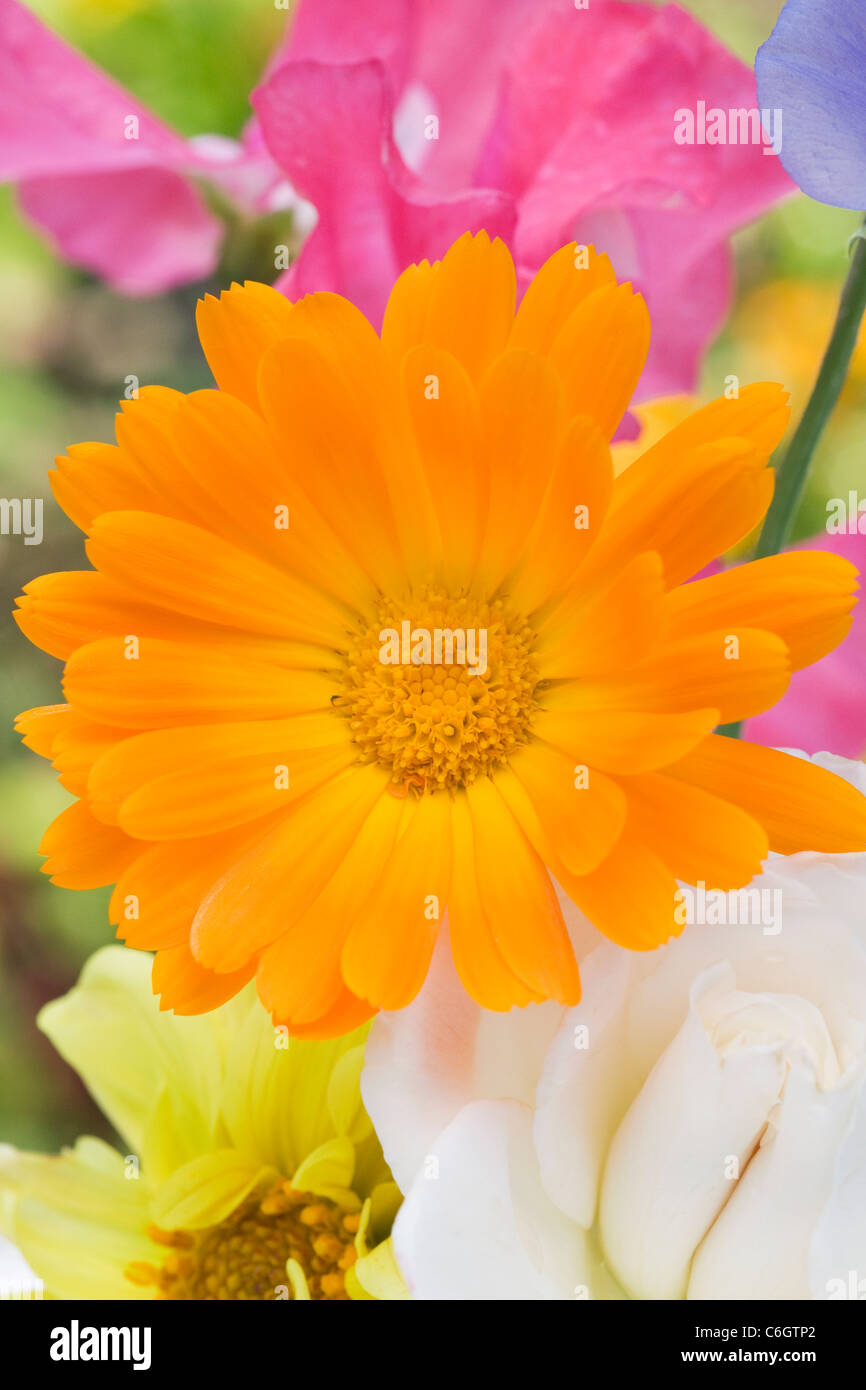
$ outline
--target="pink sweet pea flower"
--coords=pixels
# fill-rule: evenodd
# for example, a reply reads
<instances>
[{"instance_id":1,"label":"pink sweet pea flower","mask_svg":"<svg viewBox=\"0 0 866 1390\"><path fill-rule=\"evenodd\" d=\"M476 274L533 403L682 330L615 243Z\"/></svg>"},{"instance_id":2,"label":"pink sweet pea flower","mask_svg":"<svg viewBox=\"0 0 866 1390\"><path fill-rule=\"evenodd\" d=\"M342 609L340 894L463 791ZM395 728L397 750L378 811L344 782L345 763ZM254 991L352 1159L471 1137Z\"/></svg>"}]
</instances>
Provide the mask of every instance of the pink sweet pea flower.
<instances>
[{"instance_id":1,"label":"pink sweet pea flower","mask_svg":"<svg viewBox=\"0 0 866 1390\"><path fill-rule=\"evenodd\" d=\"M334 290L351 299L378 327L386 299L399 273L414 261L439 259L462 232L483 230L510 241L515 215L511 199L490 188L437 196L403 162L392 136L393 106L381 66L377 61L332 66L306 61L286 64L255 98L265 139L290 181L317 209L318 221L292 268L277 283L292 300L312 290Z\"/></svg>"},{"instance_id":2,"label":"pink sweet pea flower","mask_svg":"<svg viewBox=\"0 0 866 1390\"><path fill-rule=\"evenodd\" d=\"M254 99L265 145L296 188L319 208L319 223L280 286L290 295L327 287L352 297L378 323L394 273L423 255L433 259L458 228L483 225L509 239L524 284L556 247L576 237L610 253L620 275L631 276L649 302L655 340L641 390L647 396L692 387L701 352L724 318L730 295L729 235L793 187L775 155L760 144L678 144L674 138L677 112L705 107L736 111L756 107L754 75L680 8L596 0L585 10L568 0L479 0L470 7L458 0L358 0L348 9L338 0L302 0L292 27Z\"/></svg>"},{"instance_id":3,"label":"pink sweet pea flower","mask_svg":"<svg viewBox=\"0 0 866 1390\"><path fill-rule=\"evenodd\" d=\"M748 721L744 728L744 738L773 747L797 747L811 754L826 748L841 756L866 759L866 604L862 594L854 610L851 630L839 647L814 665L794 674L787 694L773 709ZM866 571L866 533L816 536L796 549L825 550L850 560L863 575Z\"/></svg>"},{"instance_id":4,"label":"pink sweet pea flower","mask_svg":"<svg viewBox=\"0 0 866 1390\"><path fill-rule=\"evenodd\" d=\"M0 0L0 178L19 183L23 208L53 239L61 254L130 293L155 292L212 272L221 232L193 180L211 181L253 215L303 194L319 215L296 263L278 283L288 295L333 288L353 299L376 324L395 276L412 261L435 258L464 231L484 228L509 240L524 284L556 247L576 237L604 249L646 295L654 322L654 342L641 390L644 396L691 387L701 352L724 318L730 295L729 235L792 187L777 159L758 144L677 144L677 112L705 105L735 111L755 105L754 77L682 9L604 0L581 10L568 0L353 0L303 0L253 99L257 114L240 141L183 140L13 0Z\"/></svg>"},{"instance_id":5,"label":"pink sweet pea flower","mask_svg":"<svg viewBox=\"0 0 866 1390\"><path fill-rule=\"evenodd\" d=\"M222 230L191 178L195 175L221 185L230 196L252 193L265 176L260 168L266 161L232 142L213 137L191 142L180 137L75 50L62 41L16 0L0 0L0 181L17 183L24 213L46 232L62 257L97 274L122 291L133 294L158 292L208 275L215 267Z\"/></svg>"}]
</instances>

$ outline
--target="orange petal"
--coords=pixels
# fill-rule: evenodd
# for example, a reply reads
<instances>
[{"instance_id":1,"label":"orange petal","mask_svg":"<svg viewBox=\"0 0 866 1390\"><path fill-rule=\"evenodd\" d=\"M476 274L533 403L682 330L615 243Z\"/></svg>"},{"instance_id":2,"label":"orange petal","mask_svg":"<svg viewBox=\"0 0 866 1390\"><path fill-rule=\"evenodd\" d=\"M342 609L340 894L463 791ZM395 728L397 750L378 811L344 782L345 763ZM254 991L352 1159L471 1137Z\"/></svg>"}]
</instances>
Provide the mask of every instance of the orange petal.
<instances>
[{"instance_id":1,"label":"orange petal","mask_svg":"<svg viewBox=\"0 0 866 1390\"><path fill-rule=\"evenodd\" d=\"M134 948L156 950L188 943L193 921L202 900L224 874L231 863L261 839L264 831L261 825L249 825L197 841L168 842L144 848L118 879L109 906L109 921L117 927L116 935Z\"/></svg>"},{"instance_id":2,"label":"orange petal","mask_svg":"<svg viewBox=\"0 0 866 1390\"><path fill-rule=\"evenodd\" d=\"M550 351L561 329L581 303L599 289L616 286L616 276L607 255L598 255L592 246L581 246L574 241L558 250L543 264L526 289L515 318L508 345L510 349L524 349L546 356Z\"/></svg>"},{"instance_id":3,"label":"orange petal","mask_svg":"<svg viewBox=\"0 0 866 1390\"><path fill-rule=\"evenodd\" d=\"M405 580L406 566L396 540L397 526L378 447L378 422L374 412L358 400L358 385L350 389L334 368L316 348L300 339L288 339L269 350L260 365L259 382L264 411L279 448L290 462L290 475L331 527L342 544L384 592L399 593Z\"/></svg>"},{"instance_id":4,"label":"orange petal","mask_svg":"<svg viewBox=\"0 0 866 1390\"><path fill-rule=\"evenodd\" d=\"M199 620L257 632L340 647L346 637L346 618L331 601L314 589L211 534L184 522L140 512L118 512L102 515L94 524L86 548L93 566L117 581L138 589L146 601Z\"/></svg>"},{"instance_id":5,"label":"orange petal","mask_svg":"<svg viewBox=\"0 0 866 1390\"><path fill-rule=\"evenodd\" d=\"M652 551L635 557L594 600L586 602L581 591L580 576L547 619L542 623L537 645L541 675L545 678L588 677L628 671L649 657L665 626L664 584L660 557Z\"/></svg>"},{"instance_id":6,"label":"orange petal","mask_svg":"<svg viewBox=\"0 0 866 1390\"><path fill-rule=\"evenodd\" d=\"M448 911L450 941L455 967L464 987L473 999L487 1009L501 1011L541 1000L542 996L529 988L510 968L497 944L480 894L476 872L475 839L467 798L458 794L452 804L453 866Z\"/></svg>"},{"instance_id":7,"label":"orange petal","mask_svg":"<svg viewBox=\"0 0 866 1390\"><path fill-rule=\"evenodd\" d=\"M578 969L550 876L492 781L480 778L466 790L473 829L478 890L496 943L510 969L536 994L566 1004L575 1004L580 994Z\"/></svg>"},{"instance_id":8,"label":"orange petal","mask_svg":"<svg viewBox=\"0 0 866 1390\"><path fill-rule=\"evenodd\" d=\"M798 670L824 656L842 641L851 627L850 615L855 603L857 569L843 557L815 550L781 554L744 564L680 587L668 595L666 607L672 626L680 637L699 633L709 628L740 627L764 628L777 634L788 647L793 670Z\"/></svg>"},{"instance_id":9,"label":"orange petal","mask_svg":"<svg viewBox=\"0 0 866 1390\"><path fill-rule=\"evenodd\" d=\"M102 887L114 883L140 850L140 846L122 832L95 819L84 803L76 801L59 815L46 830L40 845L40 853L48 857L40 869L58 886L79 889Z\"/></svg>"},{"instance_id":10,"label":"orange petal","mask_svg":"<svg viewBox=\"0 0 866 1390\"><path fill-rule=\"evenodd\" d=\"M77 647L110 634L119 636L131 632L144 636L181 637L190 631L191 625L187 619L168 614L163 610L137 602L133 591L102 574L89 570L44 574L26 585L13 616L23 634L39 648L62 660L66 660Z\"/></svg>"},{"instance_id":11,"label":"orange petal","mask_svg":"<svg viewBox=\"0 0 866 1390\"><path fill-rule=\"evenodd\" d=\"M76 797L84 794L90 769L94 761L118 739L118 730L109 726L97 724L81 716L68 705L57 705L33 709L18 716L15 725L25 745L42 756L50 759L59 776L60 783Z\"/></svg>"},{"instance_id":12,"label":"orange petal","mask_svg":"<svg viewBox=\"0 0 866 1390\"><path fill-rule=\"evenodd\" d=\"M176 455L173 436L174 423L185 407L186 395L170 388L149 386L140 390L137 399L120 401L121 411L115 418L115 432L124 462L132 474L142 480L158 501L140 507L133 502L120 504L115 510L139 510L150 511L195 523L197 519L197 504L202 500L192 488Z\"/></svg>"},{"instance_id":13,"label":"orange petal","mask_svg":"<svg viewBox=\"0 0 866 1390\"><path fill-rule=\"evenodd\" d=\"M88 442L70 446L66 456L56 457L57 468L49 472L48 477L55 498L61 508L81 530L87 531L96 517L106 511L133 509L165 511L165 500L141 475L121 449L104 443Z\"/></svg>"},{"instance_id":14,"label":"orange petal","mask_svg":"<svg viewBox=\"0 0 866 1390\"><path fill-rule=\"evenodd\" d=\"M577 767L564 752L534 740L528 747L518 751L509 761L508 767L497 771L496 786L534 847L556 875L556 868L563 863L571 873L582 874L591 871L607 856L621 833L626 817L626 797L621 788L602 773Z\"/></svg>"},{"instance_id":15,"label":"orange petal","mask_svg":"<svg viewBox=\"0 0 866 1390\"><path fill-rule=\"evenodd\" d=\"M398 371L367 319L351 302L335 294L321 292L305 296L291 311L289 337L305 340L303 344L321 355L336 375L362 426L357 435L368 441L374 464L381 472L407 570L411 578L428 579L435 556L441 554L428 482L414 440Z\"/></svg>"},{"instance_id":16,"label":"orange petal","mask_svg":"<svg viewBox=\"0 0 866 1390\"><path fill-rule=\"evenodd\" d=\"M196 768L193 773L176 771L148 783L124 801L118 812L118 825L136 838L156 840L188 839L211 834L267 816L294 803L357 761L357 751L347 743L316 749L232 757L224 755L212 764Z\"/></svg>"},{"instance_id":17,"label":"orange petal","mask_svg":"<svg viewBox=\"0 0 866 1390\"><path fill-rule=\"evenodd\" d=\"M661 555L668 589L681 583L746 536L762 518L773 496L774 474L766 467L765 459L747 439L725 439L697 447L673 458L667 471L646 476L641 458L616 479L603 532L590 555L582 577L587 586L613 568L622 568L636 552L653 549Z\"/></svg>"},{"instance_id":18,"label":"orange petal","mask_svg":"<svg viewBox=\"0 0 866 1390\"><path fill-rule=\"evenodd\" d=\"M383 794L386 773L364 766L347 771L291 809L250 851L232 864L201 905L193 926L192 943L196 958L207 967L226 972L236 970L294 925L315 901L341 863L376 801ZM358 890L359 897L373 886L359 875Z\"/></svg>"},{"instance_id":19,"label":"orange petal","mask_svg":"<svg viewBox=\"0 0 866 1390\"><path fill-rule=\"evenodd\" d=\"M587 415L594 419L606 440L612 438L628 406L646 362L650 338L650 320L643 297L633 292L630 284L599 288L583 300L563 324L550 349L549 361L563 383L567 413L571 415Z\"/></svg>"},{"instance_id":20,"label":"orange petal","mask_svg":"<svg viewBox=\"0 0 866 1390\"><path fill-rule=\"evenodd\" d=\"M737 398L720 397L691 414L673 428L638 460L644 483L653 477L662 477L671 464L693 447L720 439L737 437L750 441L760 456L767 460L783 437L790 414L788 393L777 383L752 383L740 388Z\"/></svg>"},{"instance_id":21,"label":"orange petal","mask_svg":"<svg viewBox=\"0 0 866 1390\"><path fill-rule=\"evenodd\" d=\"M478 577L491 594L519 560L528 533L541 507L554 469L564 424L562 390L554 373L545 361L526 352L509 351L495 362L481 384L479 398L481 413L482 449L486 457L486 474L489 479L489 504Z\"/></svg>"},{"instance_id":22,"label":"orange petal","mask_svg":"<svg viewBox=\"0 0 866 1390\"><path fill-rule=\"evenodd\" d=\"M521 549L521 557L515 574L505 586L514 604L528 614L562 591L604 529L613 480L609 446L592 419L577 416L570 424L559 452L549 486L535 522Z\"/></svg>"},{"instance_id":23,"label":"orange petal","mask_svg":"<svg viewBox=\"0 0 866 1390\"><path fill-rule=\"evenodd\" d=\"M54 743L53 764L62 785L74 795L85 797L90 773L95 762L117 743L120 732L116 727L96 723L82 716L77 711L70 711L70 717L59 730Z\"/></svg>"},{"instance_id":24,"label":"orange petal","mask_svg":"<svg viewBox=\"0 0 866 1390\"><path fill-rule=\"evenodd\" d=\"M617 677L565 681L549 690L543 699L550 710L598 711L633 710L681 713L711 707L718 711L721 723L748 717L773 705L784 695L790 680L790 661L785 643L772 633L750 629L724 629L666 643L640 666Z\"/></svg>"},{"instance_id":25,"label":"orange petal","mask_svg":"<svg viewBox=\"0 0 866 1390\"><path fill-rule=\"evenodd\" d=\"M243 287L235 283L217 299L207 294L196 306L196 321L200 341L212 373L220 389L239 398L255 410L259 408L257 385L257 370L261 358L269 347L287 335L292 306L286 298L271 287L249 280Z\"/></svg>"},{"instance_id":26,"label":"orange petal","mask_svg":"<svg viewBox=\"0 0 866 1390\"><path fill-rule=\"evenodd\" d=\"M71 706L64 704L36 707L21 713L15 719L15 730L21 735L23 744L42 757L51 759L57 734L71 714Z\"/></svg>"},{"instance_id":27,"label":"orange petal","mask_svg":"<svg viewBox=\"0 0 866 1390\"><path fill-rule=\"evenodd\" d=\"M504 351L514 316L516 288L515 270L507 246L498 238L492 239L483 231L474 236L467 232L454 243L440 262L431 266L411 267L397 281L385 311L382 332L382 341L397 361L413 346L426 345L443 348L459 360L473 380L478 382L493 360Z\"/></svg>"},{"instance_id":28,"label":"orange petal","mask_svg":"<svg viewBox=\"0 0 866 1390\"><path fill-rule=\"evenodd\" d=\"M351 751L347 722L330 711L322 714L301 715L288 719L165 728L118 740L118 729L114 730L114 744L94 765L88 783L88 801L95 815L106 823L116 823L122 807L144 790L157 784L164 789L166 778L176 778L175 791L177 797L194 805L196 800L209 801L209 794L201 791L200 778L213 770L248 759L268 758L271 764L280 755L325 751L328 747ZM273 782L272 769L265 763L265 780ZM271 809L282 808L278 798ZM210 814L204 806L201 814ZM148 835L143 838L164 838Z\"/></svg>"},{"instance_id":29,"label":"orange petal","mask_svg":"<svg viewBox=\"0 0 866 1390\"><path fill-rule=\"evenodd\" d=\"M772 850L785 854L806 850L828 853L860 852L866 849L866 797L843 779L813 763L775 750L714 734L665 770L668 775L701 787L743 808L766 828Z\"/></svg>"},{"instance_id":30,"label":"orange petal","mask_svg":"<svg viewBox=\"0 0 866 1390\"><path fill-rule=\"evenodd\" d=\"M411 350L402 362L403 386L417 446L426 478L426 493L430 497L434 518L430 529L437 537L437 561L447 585L458 589L466 585L473 571L486 520L489 486L487 461L481 450L478 402L467 373L455 357L440 349L427 346ZM435 394L430 395L429 381L435 381ZM431 561L427 560L428 577Z\"/></svg>"},{"instance_id":31,"label":"orange petal","mask_svg":"<svg viewBox=\"0 0 866 1390\"><path fill-rule=\"evenodd\" d=\"M256 661L238 662L236 653L223 644L195 645L143 638L135 649L119 638L107 638L78 649L67 662L63 688L70 703L94 720L134 729L160 728L178 724L229 722L236 719L269 719L329 709L330 699L340 689L333 680L315 671L293 671Z\"/></svg>"},{"instance_id":32,"label":"orange petal","mask_svg":"<svg viewBox=\"0 0 866 1390\"><path fill-rule=\"evenodd\" d=\"M762 825L742 809L702 789L666 775L649 774L629 778L625 784L628 797L628 828L654 853L676 878L693 884L701 881L712 889L727 890L743 887L757 874L769 851L768 837Z\"/></svg>"},{"instance_id":33,"label":"orange petal","mask_svg":"<svg viewBox=\"0 0 866 1390\"><path fill-rule=\"evenodd\" d=\"M30 582L17 602L19 606L13 615L21 631L38 647L65 661L78 647L108 636L121 637L131 635L192 643L213 641L218 630L221 649L242 661L252 658L267 661L286 668L344 670L343 659L336 651L307 643L220 627L137 601L133 589L94 570L51 573Z\"/></svg>"},{"instance_id":34,"label":"orange petal","mask_svg":"<svg viewBox=\"0 0 866 1390\"><path fill-rule=\"evenodd\" d=\"M235 996L251 979L255 968L251 965L231 974L216 974L201 967L194 958L187 944L159 951L155 957L152 974L153 993L160 996L160 1010L172 1010L179 1016L191 1016L210 1012Z\"/></svg>"},{"instance_id":35,"label":"orange petal","mask_svg":"<svg viewBox=\"0 0 866 1390\"><path fill-rule=\"evenodd\" d=\"M307 1040L327 1040L345 1036L355 1030L375 1015L376 1011L367 1001L359 999L348 990L344 988L328 1012L306 1023L297 1023L290 1025L290 1033L292 1037Z\"/></svg>"},{"instance_id":36,"label":"orange petal","mask_svg":"<svg viewBox=\"0 0 866 1390\"><path fill-rule=\"evenodd\" d=\"M447 796L429 795L407 804L404 819L394 850L350 930L342 951L341 966L344 982L353 993L382 1009L401 1009L410 1003L424 982L448 898L451 869L451 802Z\"/></svg>"},{"instance_id":37,"label":"orange petal","mask_svg":"<svg viewBox=\"0 0 866 1390\"><path fill-rule=\"evenodd\" d=\"M678 714L629 711L582 710L543 711L533 720L533 731L536 736L569 753L576 762L614 774L633 774L652 771L680 758L709 734L719 721L717 709L707 709Z\"/></svg>"},{"instance_id":38,"label":"orange petal","mask_svg":"<svg viewBox=\"0 0 866 1390\"><path fill-rule=\"evenodd\" d=\"M591 874L581 877L570 877L562 883L570 897L598 929L613 942L630 950L652 950L683 930L675 915L681 900L676 880L657 855L628 829L622 836L609 857Z\"/></svg>"},{"instance_id":39,"label":"orange petal","mask_svg":"<svg viewBox=\"0 0 866 1390\"><path fill-rule=\"evenodd\" d=\"M262 952L258 973L259 996L276 1021L288 1024L293 1032L320 1019L321 1027L347 993L341 970L341 956L346 937L363 904L358 883L378 884L392 854L406 804L389 795L383 795L376 801L339 867L314 903L295 924Z\"/></svg>"}]
</instances>

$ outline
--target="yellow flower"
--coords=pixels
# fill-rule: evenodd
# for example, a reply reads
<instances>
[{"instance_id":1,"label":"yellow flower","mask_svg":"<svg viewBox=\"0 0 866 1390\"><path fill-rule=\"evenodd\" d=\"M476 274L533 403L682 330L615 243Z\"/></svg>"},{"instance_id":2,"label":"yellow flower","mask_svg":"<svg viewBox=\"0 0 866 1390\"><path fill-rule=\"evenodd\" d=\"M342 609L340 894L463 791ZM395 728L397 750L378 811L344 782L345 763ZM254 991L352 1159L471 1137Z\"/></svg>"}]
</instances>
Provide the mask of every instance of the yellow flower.
<instances>
[{"instance_id":1,"label":"yellow flower","mask_svg":"<svg viewBox=\"0 0 866 1390\"><path fill-rule=\"evenodd\" d=\"M404 1297L405 1290L385 1240L400 1198L360 1097L359 1080L366 1027L335 1042L299 1042L271 1025L250 989L205 1017L185 1019L160 1012L150 989L148 957L114 946L95 953L75 988L41 1010L39 1025L84 1081L124 1141L125 1152L87 1136L57 1157L4 1148L0 1154L0 1193L9 1205L8 1232L53 1297L68 1299L276 1300Z\"/></svg>"}]
</instances>

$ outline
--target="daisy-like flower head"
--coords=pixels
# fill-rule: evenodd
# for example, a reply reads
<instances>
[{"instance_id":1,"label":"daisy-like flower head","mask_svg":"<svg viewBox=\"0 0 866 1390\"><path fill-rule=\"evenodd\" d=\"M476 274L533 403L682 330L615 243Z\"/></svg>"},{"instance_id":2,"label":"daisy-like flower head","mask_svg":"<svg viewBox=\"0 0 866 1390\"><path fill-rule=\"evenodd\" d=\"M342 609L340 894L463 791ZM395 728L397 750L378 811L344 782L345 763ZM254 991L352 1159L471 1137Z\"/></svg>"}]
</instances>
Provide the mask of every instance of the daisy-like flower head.
<instances>
[{"instance_id":1,"label":"daisy-like flower head","mask_svg":"<svg viewBox=\"0 0 866 1390\"><path fill-rule=\"evenodd\" d=\"M147 959L111 945L95 953L71 993L44 1008L38 1021L65 1059L75 1067L129 1149L121 1152L90 1136L56 1157L0 1147L0 1195L8 1212L8 1233L52 1296L67 1299L265 1300L406 1297L386 1236L400 1199L361 1100L359 1083L366 1029L329 1043L292 1040L270 1026L251 989L202 1019L180 1019L160 1012L149 987Z\"/></svg>"},{"instance_id":2,"label":"daisy-like flower head","mask_svg":"<svg viewBox=\"0 0 866 1390\"><path fill-rule=\"evenodd\" d=\"M759 523L774 489L767 459L786 426L786 397L776 384L753 385L686 418L615 478L609 446L643 368L650 332L645 305L590 248L565 246L544 265L515 310L515 274L506 246L483 235L461 237L440 263L410 267L394 285L380 339L357 309L334 294L313 294L294 304L253 283L201 304L198 329L220 391L144 390L118 417L117 445L78 444L52 475L57 500L88 535L89 572L45 576L28 586L17 617L28 637L65 661L65 703L21 717L26 743L51 759L77 800L45 834L46 873L70 888L117 882L110 915L129 945L157 951L153 983L165 1006L187 1014L215 1007L255 976L262 1003L298 1036L333 1036L415 997L444 921L463 986L484 1007L500 1010L544 998L576 1002L580 981L561 902L570 899L617 944L648 950L678 932L676 879L728 890L748 883L770 849L844 851L866 846L866 801L827 770L713 734L716 725L767 709L785 692L791 670L818 659L848 632L856 570L833 554L789 554L685 583Z\"/></svg>"}]
</instances>

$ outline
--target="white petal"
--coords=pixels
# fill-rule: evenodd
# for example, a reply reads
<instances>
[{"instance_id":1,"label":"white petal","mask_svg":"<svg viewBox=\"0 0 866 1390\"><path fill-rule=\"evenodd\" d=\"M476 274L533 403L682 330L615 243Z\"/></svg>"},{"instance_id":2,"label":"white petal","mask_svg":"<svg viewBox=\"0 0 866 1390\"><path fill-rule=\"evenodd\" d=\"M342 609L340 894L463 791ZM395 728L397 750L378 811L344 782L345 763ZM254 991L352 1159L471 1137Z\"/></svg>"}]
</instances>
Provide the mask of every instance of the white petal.
<instances>
[{"instance_id":1,"label":"white petal","mask_svg":"<svg viewBox=\"0 0 866 1390\"><path fill-rule=\"evenodd\" d=\"M425 1170L417 1176L397 1217L393 1234L396 1258L414 1298L438 1300L559 1300L579 1296L591 1278L582 1232L558 1212L542 1191L532 1143L530 1109L512 1101L479 1101L468 1105L436 1140Z\"/></svg>"},{"instance_id":2,"label":"white petal","mask_svg":"<svg viewBox=\"0 0 866 1390\"><path fill-rule=\"evenodd\" d=\"M810 1249L808 1269L812 1297L816 1299L863 1297L866 1293L866 1086L860 1092L854 1122L840 1149L837 1160L832 1193L817 1224Z\"/></svg>"},{"instance_id":3,"label":"white petal","mask_svg":"<svg viewBox=\"0 0 866 1390\"><path fill-rule=\"evenodd\" d=\"M866 929L862 904L866 896L866 855L821 856L804 854L777 860L752 885L767 893L779 893L781 931L766 935L761 925L728 920L724 925L690 925L675 942L641 959L635 967L643 976L630 993L629 1051L652 1060L671 1042L686 1012L692 982L701 971L720 960L730 961L741 991L797 995L811 1001L823 1014L842 1064L846 1067L866 1049Z\"/></svg>"},{"instance_id":4,"label":"white petal","mask_svg":"<svg viewBox=\"0 0 866 1390\"><path fill-rule=\"evenodd\" d=\"M555 1004L531 1005L502 1015L482 1009L470 999L456 975L446 937L438 945L426 983L414 1002L402 1011L378 1016L367 1040L362 1086L363 1098L395 1178L405 1193L439 1134L469 1101L485 1098L509 1098L531 1104L545 1052L563 1016L564 1008Z\"/></svg>"},{"instance_id":5,"label":"white petal","mask_svg":"<svg viewBox=\"0 0 866 1390\"><path fill-rule=\"evenodd\" d=\"M30 1267L17 1247L0 1235L0 1300L5 1300L10 1298L40 1296L43 1288L42 1282Z\"/></svg>"},{"instance_id":6,"label":"white petal","mask_svg":"<svg viewBox=\"0 0 866 1390\"><path fill-rule=\"evenodd\" d=\"M632 955L607 944L592 953L582 965L583 999L580 1005L568 1011L548 1052L537 1093L534 1133L543 1184L548 1195L562 1211L588 1230L593 1223L604 1157L617 1126L641 1084L629 1062L625 1040Z\"/></svg>"},{"instance_id":7,"label":"white petal","mask_svg":"<svg viewBox=\"0 0 866 1390\"><path fill-rule=\"evenodd\" d=\"M708 971L695 982L691 1012L674 1039L662 1054L619 1128L610 1149L603 1178L600 1211L601 1244L608 1264L630 1296L645 1299L678 1299L685 1296L692 1254L730 1195L731 1181L726 1175L726 1162L735 1155L741 1171L761 1132L784 1079L784 1060L768 1048L736 1050L723 1061L711 1041L700 1009L734 988L734 975L728 964Z\"/></svg>"},{"instance_id":8,"label":"white petal","mask_svg":"<svg viewBox=\"0 0 866 1390\"><path fill-rule=\"evenodd\" d=\"M851 1121L860 1081L820 1091L810 1068L796 1063L789 1072L781 1100L762 1143L741 1176L722 1215L696 1254L687 1297L697 1299L809 1299L810 1293L808 1274L808 1252L818 1221L833 1188L836 1156Z\"/></svg>"}]
</instances>

